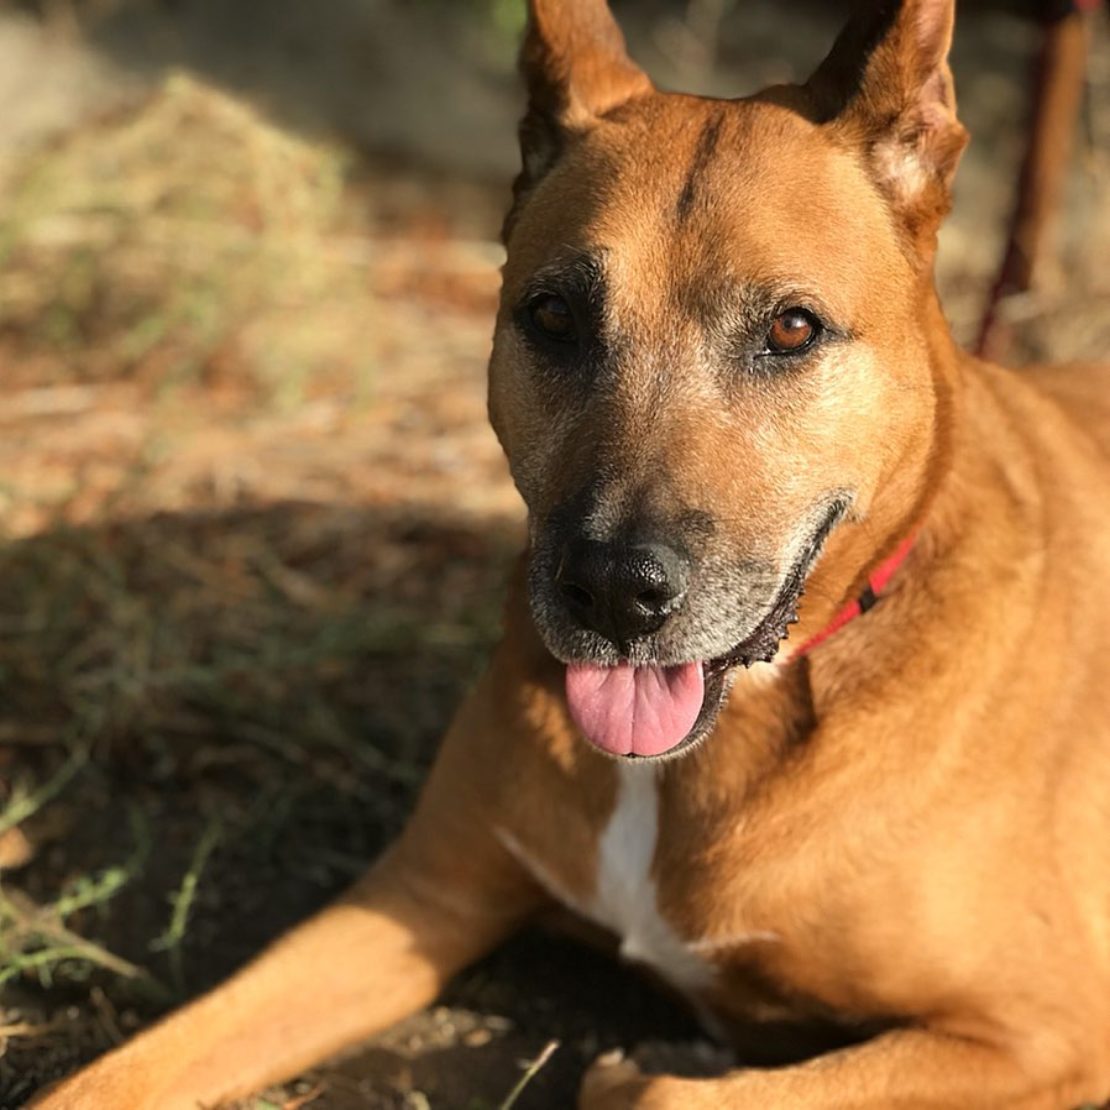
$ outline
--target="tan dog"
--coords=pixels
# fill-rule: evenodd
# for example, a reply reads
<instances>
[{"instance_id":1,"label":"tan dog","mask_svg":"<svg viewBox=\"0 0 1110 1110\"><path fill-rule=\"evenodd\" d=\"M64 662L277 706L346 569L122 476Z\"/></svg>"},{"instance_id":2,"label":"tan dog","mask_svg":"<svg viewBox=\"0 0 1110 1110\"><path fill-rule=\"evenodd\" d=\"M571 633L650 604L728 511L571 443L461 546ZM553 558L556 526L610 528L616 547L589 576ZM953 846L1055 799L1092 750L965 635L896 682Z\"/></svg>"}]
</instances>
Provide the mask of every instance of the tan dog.
<instances>
[{"instance_id":1,"label":"tan dog","mask_svg":"<svg viewBox=\"0 0 1110 1110\"><path fill-rule=\"evenodd\" d=\"M627 956L653 964L764 1061L838 1045L812 1062L699 1080L641 1076L630 1063L598 1064L585 1079L582 1107L755 1110L1066 1110L1110 1095L1110 375L1092 369L1016 374L978 363L955 348L933 291L933 247L964 141L946 63L954 0L883 2L849 28L811 82L732 103L659 93L629 60L603 0L534 0L523 65L531 93L491 375L491 414L530 514L531 546L492 668L459 713L406 834L348 897L280 941L234 979L68 1081L41 1102L47 1108L193 1110L297 1072L430 1002L447 979L555 899L615 931ZM830 635L819 635L857 596L880 604ZM781 645L804 586L801 623Z\"/></svg>"}]
</instances>

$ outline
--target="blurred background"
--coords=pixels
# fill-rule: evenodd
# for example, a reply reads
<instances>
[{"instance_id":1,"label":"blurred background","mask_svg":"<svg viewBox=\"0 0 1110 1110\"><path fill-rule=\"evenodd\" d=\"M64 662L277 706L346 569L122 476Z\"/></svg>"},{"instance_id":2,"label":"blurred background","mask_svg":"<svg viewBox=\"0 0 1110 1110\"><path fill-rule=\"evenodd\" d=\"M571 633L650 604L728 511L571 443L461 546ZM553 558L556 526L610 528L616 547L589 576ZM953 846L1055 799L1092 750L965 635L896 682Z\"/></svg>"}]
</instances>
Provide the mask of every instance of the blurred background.
<instances>
[{"instance_id":1,"label":"blurred background","mask_svg":"<svg viewBox=\"0 0 1110 1110\"><path fill-rule=\"evenodd\" d=\"M503 580L522 537L522 513L484 415L484 375L501 262L498 229L517 161L514 137L522 100L513 71L522 0L8 0L0 11L0 669L0 1107L21 1106L33 1091L218 979L353 878L400 824L453 705L477 671L497 631ZM556 1038L561 1045L522 1092L519 1107L567 1107L583 1064L604 1047L698 1040L684 1013L627 972L536 933L464 976L440 1005L353 1057L252 1102L253 1107L502 1107L528 1061ZM1034 3L962 1L955 56L963 118L974 135L941 251L940 284L957 335L972 340L1000 262L1028 131L1033 65L1042 38ZM645 0L615 4L636 56L663 85L732 97L809 74L851 5L843 0ZM1007 301L1011 360L1098 357L1110 353L1110 28L1096 24L1084 102L1055 248L1033 292Z\"/></svg>"}]
</instances>

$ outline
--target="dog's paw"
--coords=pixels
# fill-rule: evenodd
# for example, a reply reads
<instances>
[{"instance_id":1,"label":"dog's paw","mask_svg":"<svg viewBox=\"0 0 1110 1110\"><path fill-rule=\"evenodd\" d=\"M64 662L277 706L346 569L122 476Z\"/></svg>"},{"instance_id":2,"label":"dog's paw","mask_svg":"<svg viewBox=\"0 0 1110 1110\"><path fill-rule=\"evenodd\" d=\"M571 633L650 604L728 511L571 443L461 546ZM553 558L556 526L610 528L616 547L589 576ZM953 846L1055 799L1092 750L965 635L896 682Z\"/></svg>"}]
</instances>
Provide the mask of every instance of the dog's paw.
<instances>
[{"instance_id":1,"label":"dog's paw","mask_svg":"<svg viewBox=\"0 0 1110 1110\"><path fill-rule=\"evenodd\" d=\"M579 1110L627 1110L641 1105L640 1099L648 1085L648 1081L637 1064L627 1057L619 1049L599 1056L585 1073L579 1095Z\"/></svg>"},{"instance_id":2,"label":"dog's paw","mask_svg":"<svg viewBox=\"0 0 1110 1110\"><path fill-rule=\"evenodd\" d=\"M716 1110L721 1104L721 1086L717 1081L731 1075L734 1062L731 1053L707 1043L677 1045L652 1042L639 1046L631 1059L619 1051L608 1053L598 1058L587 1071L581 1087L578 1110Z\"/></svg>"},{"instance_id":3,"label":"dog's paw","mask_svg":"<svg viewBox=\"0 0 1110 1110\"><path fill-rule=\"evenodd\" d=\"M641 1043L632 1054L633 1060L646 1075L667 1075L693 1079L717 1078L730 1072L737 1066L734 1054L730 1049L703 1040L690 1042L652 1041Z\"/></svg>"}]
</instances>

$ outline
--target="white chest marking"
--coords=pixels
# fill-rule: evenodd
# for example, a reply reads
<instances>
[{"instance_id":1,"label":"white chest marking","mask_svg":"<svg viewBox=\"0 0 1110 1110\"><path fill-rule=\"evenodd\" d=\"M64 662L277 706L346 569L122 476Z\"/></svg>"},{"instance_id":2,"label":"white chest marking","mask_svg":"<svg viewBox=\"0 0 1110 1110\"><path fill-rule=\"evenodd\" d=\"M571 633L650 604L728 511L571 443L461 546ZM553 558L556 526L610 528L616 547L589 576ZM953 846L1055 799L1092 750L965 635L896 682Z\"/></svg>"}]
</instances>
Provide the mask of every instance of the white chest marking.
<instances>
[{"instance_id":1,"label":"white chest marking","mask_svg":"<svg viewBox=\"0 0 1110 1110\"><path fill-rule=\"evenodd\" d=\"M555 900L616 934L621 939L620 950L624 958L649 965L679 989L695 996L711 984L714 975L710 964L678 936L659 913L651 870L658 837L658 800L655 768L622 763L618 765L618 792L616 806L599 841L596 885L593 897L585 902L572 896L556 875L530 852L506 828L495 829L503 844Z\"/></svg>"},{"instance_id":2,"label":"white chest marking","mask_svg":"<svg viewBox=\"0 0 1110 1110\"><path fill-rule=\"evenodd\" d=\"M658 797L655 767L623 763L618 765L619 780L616 806L599 843L596 891L588 915L621 937L620 952L626 959L649 964L681 990L697 993L712 984L712 968L687 945L660 914L651 870L658 838Z\"/></svg>"},{"instance_id":3,"label":"white chest marking","mask_svg":"<svg viewBox=\"0 0 1110 1110\"><path fill-rule=\"evenodd\" d=\"M652 766L623 763L618 765L618 792L616 806L599 841L596 885L593 897L585 901L572 895L559 877L504 828L494 830L502 843L553 899L621 937L620 952L628 960L648 964L677 988L695 997L712 984L714 974L710 959L725 951L758 942L779 942L777 933L761 931L683 941L659 912L651 869L659 836L656 770Z\"/></svg>"}]
</instances>

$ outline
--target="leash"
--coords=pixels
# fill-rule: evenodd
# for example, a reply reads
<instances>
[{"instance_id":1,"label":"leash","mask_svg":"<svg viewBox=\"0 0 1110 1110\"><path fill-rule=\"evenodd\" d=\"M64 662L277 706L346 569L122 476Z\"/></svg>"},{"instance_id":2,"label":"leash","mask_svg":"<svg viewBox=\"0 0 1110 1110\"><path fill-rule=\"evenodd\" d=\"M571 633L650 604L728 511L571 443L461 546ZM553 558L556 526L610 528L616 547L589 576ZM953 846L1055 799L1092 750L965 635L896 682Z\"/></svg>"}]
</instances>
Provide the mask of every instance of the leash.
<instances>
[{"instance_id":1,"label":"leash","mask_svg":"<svg viewBox=\"0 0 1110 1110\"><path fill-rule=\"evenodd\" d=\"M869 577L867 587L860 596L845 606L826 627L809 639L796 651L790 655L788 661L792 662L805 656L822 643L830 638L853 620L867 612L877 604L890 582L907 558L916 541L916 535L911 534L898 547L893 554L881 563Z\"/></svg>"},{"instance_id":2,"label":"leash","mask_svg":"<svg viewBox=\"0 0 1110 1110\"><path fill-rule=\"evenodd\" d=\"M1012 335L1002 308L1005 298L1030 291L1045 256L1050 253L1052 229L1063 202L1065 184L1086 83L1089 24L1105 0L1041 0L1043 40L1033 76L1035 89L1027 143L1002 263L986 300L974 349L979 356L995 360L1005 356Z\"/></svg>"}]
</instances>

